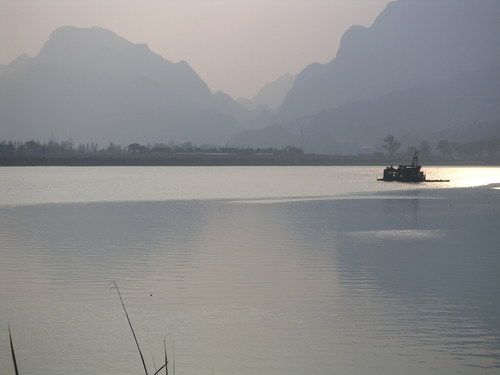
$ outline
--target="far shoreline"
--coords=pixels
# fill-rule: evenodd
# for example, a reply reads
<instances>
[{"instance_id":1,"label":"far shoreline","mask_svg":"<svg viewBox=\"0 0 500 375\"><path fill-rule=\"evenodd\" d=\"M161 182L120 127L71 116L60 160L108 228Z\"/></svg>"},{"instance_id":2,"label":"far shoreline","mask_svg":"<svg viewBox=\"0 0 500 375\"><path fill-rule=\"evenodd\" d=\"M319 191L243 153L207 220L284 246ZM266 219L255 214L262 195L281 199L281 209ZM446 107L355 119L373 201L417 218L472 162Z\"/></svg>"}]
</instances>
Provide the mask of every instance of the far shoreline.
<instances>
[{"instance_id":1,"label":"far shoreline","mask_svg":"<svg viewBox=\"0 0 500 375\"><path fill-rule=\"evenodd\" d=\"M139 156L133 157L0 157L0 167L66 166L70 167L113 166L235 166L357 166L381 166L406 164L406 158L399 157L395 158L366 156L337 156L309 154L297 155L286 155L252 154L248 155L234 154L190 154L176 154L166 157L143 157ZM500 160L457 160L431 157L422 159L422 163L426 166L500 166Z\"/></svg>"}]
</instances>

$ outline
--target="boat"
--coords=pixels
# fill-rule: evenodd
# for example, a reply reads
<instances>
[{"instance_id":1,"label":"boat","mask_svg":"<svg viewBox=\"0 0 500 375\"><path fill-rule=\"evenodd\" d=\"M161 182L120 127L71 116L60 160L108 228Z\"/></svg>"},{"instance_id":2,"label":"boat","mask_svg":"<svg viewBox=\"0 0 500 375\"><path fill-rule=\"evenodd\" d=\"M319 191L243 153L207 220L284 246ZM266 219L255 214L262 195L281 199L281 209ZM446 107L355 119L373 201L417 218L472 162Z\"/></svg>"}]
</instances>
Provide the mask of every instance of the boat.
<instances>
[{"instance_id":1,"label":"boat","mask_svg":"<svg viewBox=\"0 0 500 375\"><path fill-rule=\"evenodd\" d=\"M407 182L411 183L430 182L448 182L451 180L440 180L442 179L428 180L425 174L421 169L422 168L419 164L418 155L418 151L415 151L412 161L411 165L400 165L397 167L392 166L388 166L384 169L383 173L383 177L377 179L378 181L393 182Z\"/></svg>"}]
</instances>

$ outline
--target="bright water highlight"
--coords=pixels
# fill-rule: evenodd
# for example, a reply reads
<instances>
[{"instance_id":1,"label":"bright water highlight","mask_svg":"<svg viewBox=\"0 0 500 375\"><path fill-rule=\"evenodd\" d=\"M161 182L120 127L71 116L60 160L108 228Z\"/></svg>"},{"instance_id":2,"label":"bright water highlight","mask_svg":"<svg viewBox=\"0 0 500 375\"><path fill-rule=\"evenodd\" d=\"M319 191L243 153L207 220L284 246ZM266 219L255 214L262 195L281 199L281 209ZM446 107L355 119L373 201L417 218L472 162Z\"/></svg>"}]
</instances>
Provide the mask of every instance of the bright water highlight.
<instances>
[{"instance_id":1,"label":"bright water highlight","mask_svg":"<svg viewBox=\"0 0 500 375\"><path fill-rule=\"evenodd\" d=\"M5 327L12 326L20 370L27 374L138 374L143 370L116 293L109 290L110 280L118 281L150 369L162 362L163 336L176 345L176 369L178 374L289 374L494 374L500 370L500 207L499 190L484 188L437 190L435 184L411 185L374 182L381 169L368 167L288 168L2 168L0 222L0 330L0 373L13 373ZM451 186L468 186L485 182L500 182L500 168L426 168L428 172L453 180Z\"/></svg>"}]
</instances>

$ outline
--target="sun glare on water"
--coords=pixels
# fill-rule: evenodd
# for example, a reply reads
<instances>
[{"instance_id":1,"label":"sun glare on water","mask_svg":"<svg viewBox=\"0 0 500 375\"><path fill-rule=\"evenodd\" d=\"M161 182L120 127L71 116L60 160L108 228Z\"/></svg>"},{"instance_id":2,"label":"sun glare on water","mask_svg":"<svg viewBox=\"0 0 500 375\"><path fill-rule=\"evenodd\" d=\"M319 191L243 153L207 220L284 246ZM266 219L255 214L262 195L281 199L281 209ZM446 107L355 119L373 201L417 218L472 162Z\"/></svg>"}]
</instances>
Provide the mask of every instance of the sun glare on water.
<instances>
[{"instance_id":1,"label":"sun glare on water","mask_svg":"<svg viewBox=\"0 0 500 375\"><path fill-rule=\"evenodd\" d=\"M451 182L443 183L443 187L461 188L466 187L483 186L493 184L500 184L500 168L496 167L427 167L425 169L426 175L428 179L449 179Z\"/></svg>"}]
</instances>

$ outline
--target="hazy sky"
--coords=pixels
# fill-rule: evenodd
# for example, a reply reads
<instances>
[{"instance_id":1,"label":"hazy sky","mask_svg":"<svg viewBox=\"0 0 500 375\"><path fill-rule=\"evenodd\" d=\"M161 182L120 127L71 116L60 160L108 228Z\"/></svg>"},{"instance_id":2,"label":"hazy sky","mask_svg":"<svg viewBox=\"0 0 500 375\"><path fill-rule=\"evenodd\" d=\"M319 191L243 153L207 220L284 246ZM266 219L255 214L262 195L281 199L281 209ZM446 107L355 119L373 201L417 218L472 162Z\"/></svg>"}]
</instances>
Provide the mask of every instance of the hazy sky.
<instances>
[{"instance_id":1,"label":"hazy sky","mask_svg":"<svg viewBox=\"0 0 500 375\"><path fill-rule=\"evenodd\" d=\"M0 64L6 64L23 52L33 55L37 54L50 32L59 26L70 25L83 27L100 26L113 30L130 41L147 43L151 49L171 61L186 60L214 91L222 90L235 97L250 96L264 84L286 72L297 73L308 64L316 61L325 62L334 58L342 34L350 25L357 24L368 26L390 0L55 0L0 0Z\"/></svg>"}]
</instances>

